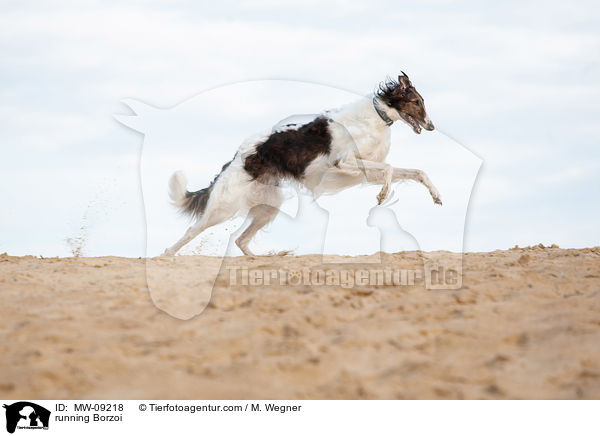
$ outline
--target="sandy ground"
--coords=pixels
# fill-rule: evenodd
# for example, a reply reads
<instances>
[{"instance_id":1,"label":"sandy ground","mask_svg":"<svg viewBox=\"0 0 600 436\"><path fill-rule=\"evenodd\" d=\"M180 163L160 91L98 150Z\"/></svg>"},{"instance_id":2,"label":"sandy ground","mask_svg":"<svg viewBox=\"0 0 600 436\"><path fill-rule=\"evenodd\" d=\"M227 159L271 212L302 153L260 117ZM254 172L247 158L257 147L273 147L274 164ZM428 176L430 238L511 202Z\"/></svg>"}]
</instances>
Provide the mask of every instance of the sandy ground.
<instances>
[{"instance_id":1,"label":"sandy ground","mask_svg":"<svg viewBox=\"0 0 600 436\"><path fill-rule=\"evenodd\" d=\"M431 291L418 284L411 286L361 286L345 289L339 286L229 286L221 277L205 312L187 321L173 318L153 305L146 283L145 260L110 257L45 259L0 255L0 399L112 398L293 399L417 399L600 398L600 247L579 250L533 247L464 255L463 289L451 291ZM199 256L182 256L169 261L154 259L183 281L202 273L204 266L216 260ZM255 268L297 267L313 261L310 256L294 257L231 258L233 264ZM409 267L419 258L412 254L393 254L387 260L396 266Z\"/></svg>"}]
</instances>

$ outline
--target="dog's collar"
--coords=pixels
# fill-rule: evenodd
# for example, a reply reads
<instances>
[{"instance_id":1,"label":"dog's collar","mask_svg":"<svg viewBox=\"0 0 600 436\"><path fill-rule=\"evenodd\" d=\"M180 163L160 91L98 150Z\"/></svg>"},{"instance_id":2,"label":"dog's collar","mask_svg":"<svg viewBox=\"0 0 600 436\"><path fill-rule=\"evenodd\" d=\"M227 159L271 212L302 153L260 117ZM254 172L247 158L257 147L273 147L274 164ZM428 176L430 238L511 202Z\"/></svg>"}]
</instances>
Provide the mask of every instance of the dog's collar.
<instances>
[{"instance_id":1,"label":"dog's collar","mask_svg":"<svg viewBox=\"0 0 600 436\"><path fill-rule=\"evenodd\" d=\"M388 127L392 125L394 121L390 118L384 110L383 111L379 105L379 103L377 97L374 97L372 101L373 101L373 105L375 110L380 117L386 124Z\"/></svg>"}]
</instances>

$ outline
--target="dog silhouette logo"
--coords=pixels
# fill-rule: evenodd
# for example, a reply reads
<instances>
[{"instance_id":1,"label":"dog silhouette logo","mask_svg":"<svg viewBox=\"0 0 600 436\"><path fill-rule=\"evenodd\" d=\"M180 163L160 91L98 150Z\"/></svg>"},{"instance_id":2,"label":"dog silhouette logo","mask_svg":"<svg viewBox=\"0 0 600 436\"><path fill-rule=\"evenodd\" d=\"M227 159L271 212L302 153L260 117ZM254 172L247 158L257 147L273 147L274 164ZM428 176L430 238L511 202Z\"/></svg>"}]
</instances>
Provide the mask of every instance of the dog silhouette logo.
<instances>
[{"instance_id":1,"label":"dog silhouette logo","mask_svg":"<svg viewBox=\"0 0 600 436\"><path fill-rule=\"evenodd\" d=\"M6 410L6 428L9 433L14 433L16 429L48 429L50 416L51 412L43 407L31 402L22 401L7 405L2 405Z\"/></svg>"}]
</instances>

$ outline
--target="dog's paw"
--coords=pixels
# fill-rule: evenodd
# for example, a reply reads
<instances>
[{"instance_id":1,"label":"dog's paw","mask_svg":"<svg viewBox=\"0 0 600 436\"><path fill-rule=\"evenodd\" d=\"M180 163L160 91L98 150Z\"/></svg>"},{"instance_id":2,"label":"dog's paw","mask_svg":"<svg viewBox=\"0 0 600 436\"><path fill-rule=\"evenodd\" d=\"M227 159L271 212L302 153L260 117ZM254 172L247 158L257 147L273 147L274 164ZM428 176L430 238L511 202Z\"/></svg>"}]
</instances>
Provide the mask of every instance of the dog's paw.
<instances>
[{"instance_id":1,"label":"dog's paw","mask_svg":"<svg viewBox=\"0 0 600 436\"><path fill-rule=\"evenodd\" d=\"M380 205L385 201L388 196L390 192L390 188L386 186L384 186L376 198L378 203L378 205Z\"/></svg>"},{"instance_id":2,"label":"dog's paw","mask_svg":"<svg viewBox=\"0 0 600 436\"><path fill-rule=\"evenodd\" d=\"M442 203L440 196L439 195L434 197L433 198L434 204L440 205L441 207Z\"/></svg>"}]
</instances>

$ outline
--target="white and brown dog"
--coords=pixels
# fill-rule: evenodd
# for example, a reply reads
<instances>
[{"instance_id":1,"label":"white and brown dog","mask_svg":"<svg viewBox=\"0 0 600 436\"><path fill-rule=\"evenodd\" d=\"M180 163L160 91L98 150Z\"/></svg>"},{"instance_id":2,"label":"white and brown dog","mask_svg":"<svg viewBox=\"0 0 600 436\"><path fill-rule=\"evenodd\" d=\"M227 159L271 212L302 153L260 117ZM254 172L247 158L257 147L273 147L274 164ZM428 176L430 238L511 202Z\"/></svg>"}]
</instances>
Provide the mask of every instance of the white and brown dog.
<instances>
[{"instance_id":1,"label":"white and brown dog","mask_svg":"<svg viewBox=\"0 0 600 436\"><path fill-rule=\"evenodd\" d=\"M281 184L285 180L292 180L302 184L316 195L333 193L364 182L384 185L376 198L380 204L388 197L392 182L402 180L415 180L427 187L435 203L441 204L439 193L422 170L394 168L385 162L390 146L390 126L394 121L403 120L419 135L421 128L432 131L434 127L427 115L423 99L403 72L397 81L388 80L372 95L355 103L325 112L302 123L287 124L281 128L246 139L230 162L226 164L207 188L192 192L186 190L187 181L181 172L175 172L170 181L170 196L175 205L183 212L191 215L197 220L173 246L165 250L164 255L172 255L206 229L239 215L251 214L252 222L235 242L245 255L252 255L248 246L255 234L275 218L284 199Z\"/></svg>"}]
</instances>

